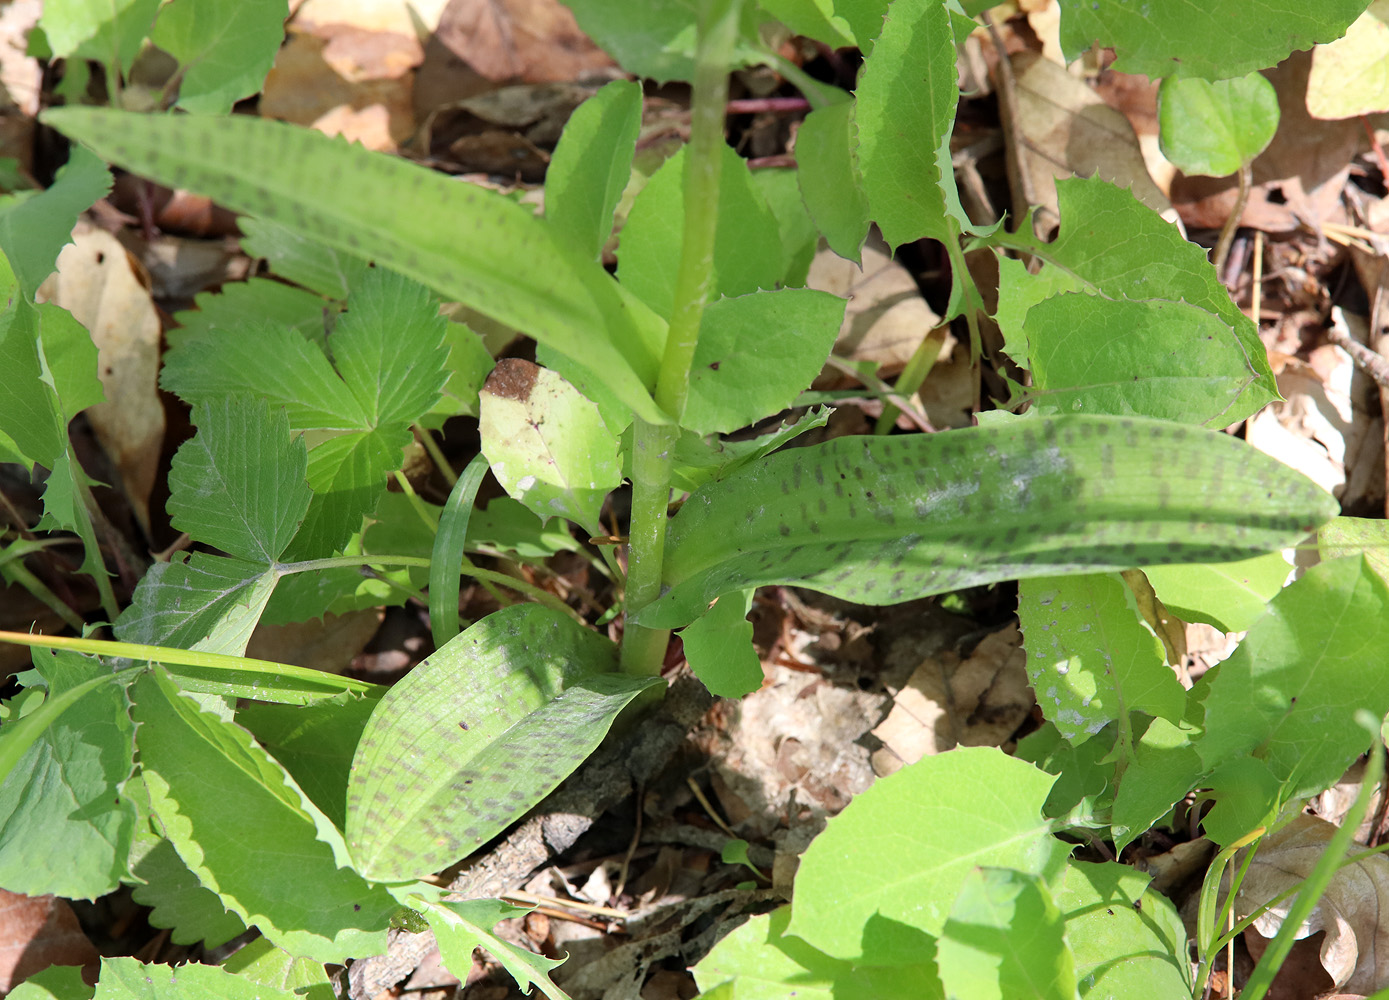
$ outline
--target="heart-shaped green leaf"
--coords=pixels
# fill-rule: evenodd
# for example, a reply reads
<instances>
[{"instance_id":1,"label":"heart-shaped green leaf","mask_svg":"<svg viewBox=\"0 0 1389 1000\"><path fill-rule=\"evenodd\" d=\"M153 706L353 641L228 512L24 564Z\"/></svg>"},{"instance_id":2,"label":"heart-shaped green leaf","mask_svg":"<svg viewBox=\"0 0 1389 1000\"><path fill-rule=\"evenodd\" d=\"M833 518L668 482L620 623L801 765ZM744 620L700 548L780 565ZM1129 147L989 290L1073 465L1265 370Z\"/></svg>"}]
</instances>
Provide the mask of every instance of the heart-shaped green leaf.
<instances>
[{"instance_id":1,"label":"heart-shaped green leaf","mask_svg":"<svg viewBox=\"0 0 1389 1000\"><path fill-rule=\"evenodd\" d=\"M1146 418L1063 416L1003 421L993 425L928 435L838 438L815 446L781 452L694 492L669 527L662 597L635 614L640 625L678 628L702 614L710 601L729 591L775 583L807 586L845 599L881 605L1001 580L1181 562L1230 561L1290 545L1335 514L1335 501L1300 474L1229 436Z\"/></svg>"},{"instance_id":2,"label":"heart-shaped green leaf","mask_svg":"<svg viewBox=\"0 0 1389 1000\"><path fill-rule=\"evenodd\" d=\"M613 643L560 614L536 604L507 607L476 623L416 667L381 700L358 745L349 782L346 834L358 870L375 881L405 881L439 870L481 846L548 794L596 748L620 709L656 680L605 673L616 666Z\"/></svg>"}]
</instances>

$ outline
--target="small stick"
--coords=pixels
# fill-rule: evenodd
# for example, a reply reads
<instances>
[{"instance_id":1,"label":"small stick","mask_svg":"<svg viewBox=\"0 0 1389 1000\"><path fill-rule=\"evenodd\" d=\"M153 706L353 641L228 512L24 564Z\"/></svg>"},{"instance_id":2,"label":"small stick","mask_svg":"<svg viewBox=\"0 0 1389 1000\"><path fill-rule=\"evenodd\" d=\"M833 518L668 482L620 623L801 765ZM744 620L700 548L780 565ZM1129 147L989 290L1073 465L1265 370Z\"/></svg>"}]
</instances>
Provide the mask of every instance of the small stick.
<instances>
[{"instance_id":1,"label":"small stick","mask_svg":"<svg viewBox=\"0 0 1389 1000\"><path fill-rule=\"evenodd\" d=\"M1263 240L1263 230L1256 230L1253 250L1251 300L1251 315L1257 331L1260 320L1260 311L1262 294Z\"/></svg>"},{"instance_id":2,"label":"small stick","mask_svg":"<svg viewBox=\"0 0 1389 1000\"><path fill-rule=\"evenodd\" d=\"M1354 340L1343 331L1335 327L1327 329L1328 338L1348 353L1357 366L1383 389L1389 390L1389 360Z\"/></svg>"}]
</instances>

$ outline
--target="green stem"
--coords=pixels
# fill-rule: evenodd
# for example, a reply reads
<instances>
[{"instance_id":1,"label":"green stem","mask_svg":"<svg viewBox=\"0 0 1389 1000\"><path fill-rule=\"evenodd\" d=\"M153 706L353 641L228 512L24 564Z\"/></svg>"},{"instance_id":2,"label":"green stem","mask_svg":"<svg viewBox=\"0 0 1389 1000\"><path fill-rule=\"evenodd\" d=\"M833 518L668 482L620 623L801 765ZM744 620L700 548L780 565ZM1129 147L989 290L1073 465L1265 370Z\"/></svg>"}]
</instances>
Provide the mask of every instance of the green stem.
<instances>
[{"instance_id":1,"label":"green stem","mask_svg":"<svg viewBox=\"0 0 1389 1000\"><path fill-rule=\"evenodd\" d=\"M670 487L672 454L689 391L689 375L708 294L713 265L719 193L724 145L724 114L728 89L727 78L736 40L742 0L705 0L700 18L691 113L691 135L684 166L684 223L680 260L675 283L673 309L655 392L655 402L677 422L672 425L654 425L639 418L635 421L632 466L633 495L625 603L629 615L659 597ZM621 662L624 673L652 677L660 672L670 631L628 624L624 635Z\"/></svg>"}]
</instances>

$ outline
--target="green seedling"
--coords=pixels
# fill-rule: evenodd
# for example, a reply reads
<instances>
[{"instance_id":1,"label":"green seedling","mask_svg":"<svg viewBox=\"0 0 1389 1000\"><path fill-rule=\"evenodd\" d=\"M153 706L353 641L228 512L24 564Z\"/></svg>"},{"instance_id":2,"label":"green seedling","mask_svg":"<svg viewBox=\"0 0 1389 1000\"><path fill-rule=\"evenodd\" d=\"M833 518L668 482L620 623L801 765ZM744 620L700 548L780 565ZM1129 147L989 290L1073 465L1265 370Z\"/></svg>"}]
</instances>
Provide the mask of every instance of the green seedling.
<instances>
[{"instance_id":1,"label":"green seedling","mask_svg":"<svg viewBox=\"0 0 1389 1000\"><path fill-rule=\"evenodd\" d=\"M1045 980L1037 995L1177 996L1192 990L1180 920L1138 873L1070 860L1069 832L1128 843L1198 788L1215 800L1207 830L1226 845L1335 779L1364 746L1349 724L1356 708L1389 712L1389 673L1362 651L1389 647L1389 589L1362 556L1384 540L1334 525L1335 502L1298 474L1219 431L1278 396L1261 344L1200 251L1126 192L1092 179L1061 182L1058 238L971 224L959 206L948 152L958 98L955 52L974 24L953 2L649 5L627 17L575 0L578 19L635 71L693 81L691 142L636 194L619 241L616 277L599 262L630 174L643 95L634 82L609 83L576 113L551 162L543 217L505 196L305 130L259 119L65 107L44 119L86 150L0 241L8 263L0 352L26 380L6 382L0 447L49 470L50 523L89 540L87 572L104 577L64 427L95 398L94 363L70 317L29 300L80 209L106 189L104 160L244 212L245 245L275 273L202 296L171 334L161 384L191 404L196 432L173 460L169 512L198 550L147 572L128 608L111 610L117 642L40 652L0 736L0 885L90 899L129 881L180 940L224 940L253 924L266 942L235 966L237 987L322 989L321 966L379 952L402 905L424 916L456 974L485 946L523 983L560 998L547 961L514 949L491 929L516 911L492 900L446 901L425 878L482 848L580 766L624 711L656 693L671 630L681 628L690 665L715 693L737 697L761 683L747 616L753 587L788 583L879 605L1019 578L1031 676L1049 723L1012 757L967 749L913 765L858 798L806 852L792 906L750 922L719 945L696 973L709 991L748 975L874 998L1016 994L1031 970ZM792 407L831 355L845 302L800 286L817 237L855 257L871 220L895 246L927 237L943 242L976 357L983 304L964 254L995 254L1003 348L1032 379L978 427L932 435L846 438L787 448L827 416L807 413L757 437L723 438ZM428 603L437 650L390 692L242 659L253 627L414 598ZM779 66L814 102L795 173L753 173L723 142L728 71L757 61ZM1248 625L1241 651L1192 693L1178 688L1118 571L1153 567L1152 589L1168 608ZM596 633L553 596L473 564L494 554L538 565L557 551L583 552L617 587L621 643ZM480 417L482 450L442 508L385 490L408 446L459 413ZM759 23L773 13L829 45L858 44L867 60L853 95L818 84L768 50ZM1328 525L1338 555L1284 590L1244 568ZM533 596L460 629L458 594L462 574ZM537 362L495 361L462 317L535 340ZM608 533L607 497L625 481L632 487L625 559L586 539ZM1284 40L1329 36L1342 16L1288 10ZM510 496L473 509L487 467ZM156 24L154 39L191 53L202 40ZM1004 963L978 961L1027 929L1026 945ZM1068 4L1064 33L1090 32L1094 17ZM1127 54L1152 51L1116 21L1114 42ZM916 364L894 390L909 397L927 366ZM102 972L114 983L133 973L119 959Z\"/></svg>"},{"instance_id":2,"label":"green seedling","mask_svg":"<svg viewBox=\"0 0 1389 1000\"><path fill-rule=\"evenodd\" d=\"M1238 175L1238 197L1217 242L1212 259L1217 272L1222 270L1236 229L1251 191L1253 160L1270 144L1277 129L1280 115L1277 96L1271 83L1260 73L1212 82L1197 78L1168 77L1159 89L1159 137L1162 153L1186 174L1215 176Z\"/></svg>"}]
</instances>

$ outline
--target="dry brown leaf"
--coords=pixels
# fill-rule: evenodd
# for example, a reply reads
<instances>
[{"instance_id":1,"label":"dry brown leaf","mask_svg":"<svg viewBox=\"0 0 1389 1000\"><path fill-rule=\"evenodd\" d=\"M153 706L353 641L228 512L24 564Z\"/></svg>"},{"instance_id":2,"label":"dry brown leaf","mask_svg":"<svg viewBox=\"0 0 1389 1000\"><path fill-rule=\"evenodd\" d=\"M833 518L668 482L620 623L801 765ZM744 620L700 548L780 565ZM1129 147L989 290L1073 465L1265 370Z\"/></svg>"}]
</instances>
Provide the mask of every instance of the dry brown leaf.
<instances>
[{"instance_id":1,"label":"dry brown leaf","mask_svg":"<svg viewBox=\"0 0 1389 1000\"><path fill-rule=\"evenodd\" d=\"M883 743L885 748L873 757L878 774L890 773L927 755L943 752L958 746L997 746L1006 741L1030 713L1035 701L1027 679L1021 633L1015 623L986 637L964 661L949 651L927 659L914 672L897 696L888 717L872 731Z\"/></svg>"},{"instance_id":2,"label":"dry brown leaf","mask_svg":"<svg viewBox=\"0 0 1389 1000\"><path fill-rule=\"evenodd\" d=\"M378 609L361 609L340 615L329 613L320 618L282 625L258 624L248 643L245 655L252 658L270 660L335 673L342 673L378 631L385 614Z\"/></svg>"},{"instance_id":3,"label":"dry brown leaf","mask_svg":"<svg viewBox=\"0 0 1389 1000\"><path fill-rule=\"evenodd\" d=\"M573 80L612 66L612 60L580 30L571 12L557 0L451 0L442 15L435 36L453 53L481 75L495 81L512 80L530 82Z\"/></svg>"},{"instance_id":4,"label":"dry brown leaf","mask_svg":"<svg viewBox=\"0 0 1389 1000\"><path fill-rule=\"evenodd\" d=\"M69 311L89 332L98 349L98 374L107 400L86 412L101 445L121 475L123 490L143 530L149 532L149 499L156 479L165 426L164 410L156 389L161 331L158 314L124 247L109 233L80 223L70 244L59 254L56 274L45 281L39 295Z\"/></svg>"},{"instance_id":5,"label":"dry brown leaf","mask_svg":"<svg viewBox=\"0 0 1389 1000\"><path fill-rule=\"evenodd\" d=\"M407 75L397 78L347 80L328 63L329 40L314 34L292 32L280 50L263 88L259 106L261 115L319 129L329 135L343 135L375 151L394 152L415 130L411 76ZM336 56L340 62L348 57L339 52Z\"/></svg>"},{"instance_id":6,"label":"dry brown leaf","mask_svg":"<svg viewBox=\"0 0 1389 1000\"><path fill-rule=\"evenodd\" d=\"M1372 855L1340 869L1296 937L1300 939L1325 930L1320 953L1322 965L1341 990L1368 994L1389 985L1389 925L1381 919L1389 907L1389 857ZM1337 827L1317 817L1300 815L1285 827L1265 837L1259 846L1236 899L1236 913L1243 917L1306 878L1319 861ZM1288 898L1255 921L1253 926L1265 939L1275 936L1294 900ZM1353 843L1349 853L1353 856L1366 853L1367 848Z\"/></svg>"},{"instance_id":7,"label":"dry brown leaf","mask_svg":"<svg viewBox=\"0 0 1389 1000\"><path fill-rule=\"evenodd\" d=\"M1313 350L1309 364L1291 360L1276 377L1279 390L1285 399L1262 410L1247 422L1245 439L1257 448L1302 472L1329 492L1339 495L1345 484L1347 441L1352 429L1350 390L1353 366L1347 354L1329 345Z\"/></svg>"},{"instance_id":8,"label":"dry brown leaf","mask_svg":"<svg viewBox=\"0 0 1389 1000\"><path fill-rule=\"evenodd\" d=\"M1171 206L1151 178L1132 127L1123 114L1106 104L1087 84L1075 78L1062 67L1036 53L1022 52L1011 57L1016 83L1017 106L1011 128L1017 148L1018 168L1025 176L1028 192L1039 208L1035 225L1048 229L1057 224L1056 178L1092 175L1131 190L1136 198L1157 212L1171 214Z\"/></svg>"},{"instance_id":9,"label":"dry brown leaf","mask_svg":"<svg viewBox=\"0 0 1389 1000\"><path fill-rule=\"evenodd\" d=\"M84 976L90 984L96 981L98 954L79 926L76 917L67 901L52 896L30 897L0 889L0 993L7 992L31 975L54 965L84 966Z\"/></svg>"}]
</instances>

